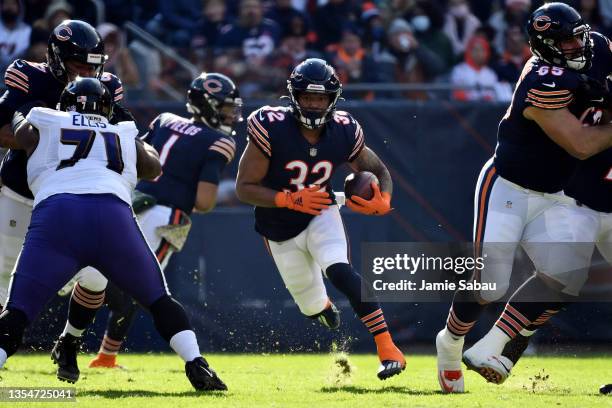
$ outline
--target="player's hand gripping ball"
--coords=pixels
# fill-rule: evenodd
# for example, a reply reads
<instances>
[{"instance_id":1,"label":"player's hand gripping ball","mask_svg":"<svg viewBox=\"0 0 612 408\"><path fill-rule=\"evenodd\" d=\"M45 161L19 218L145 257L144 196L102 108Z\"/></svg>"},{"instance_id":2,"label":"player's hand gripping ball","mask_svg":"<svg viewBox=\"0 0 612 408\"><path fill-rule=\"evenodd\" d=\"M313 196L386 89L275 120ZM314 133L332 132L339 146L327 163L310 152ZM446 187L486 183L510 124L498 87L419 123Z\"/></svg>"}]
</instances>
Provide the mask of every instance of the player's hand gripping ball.
<instances>
[{"instance_id":1,"label":"player's hand gripping ball","mask_svg":"<svg viewBox=\"0 0 612 408\"><path fill-rule=\"evenodd\" d=\"M387 192L380 193L378 178L372 172L362 171L363 172L354 173L348 176L345 180L344 189L347 207L356 212L367 215L384 215L391 211L390 201L392 196Z\"/></svg>"}]
</instances>

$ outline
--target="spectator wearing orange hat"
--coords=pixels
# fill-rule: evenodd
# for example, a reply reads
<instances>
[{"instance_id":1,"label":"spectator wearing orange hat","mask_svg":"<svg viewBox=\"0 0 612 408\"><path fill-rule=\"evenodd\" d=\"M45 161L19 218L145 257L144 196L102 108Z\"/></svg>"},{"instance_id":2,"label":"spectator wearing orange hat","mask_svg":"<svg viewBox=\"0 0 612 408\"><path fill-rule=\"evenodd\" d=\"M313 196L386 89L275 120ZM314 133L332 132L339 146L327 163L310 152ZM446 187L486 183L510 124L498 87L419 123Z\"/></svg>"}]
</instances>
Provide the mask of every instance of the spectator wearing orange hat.
<instances>
[{"instance_id":1,"label":"spectator wearing orange hat","mask_svg":"<svg viewBox=\"0 0 612 408\"><path fill-rule=\"evenodd\" d=\"M465 101L497 101L508 100L511 98L512 92L509 85L500 83L496 74L492 69L487 66L491 55L491 51L490 44L484 36L477 35L471 38L466 47L465 54L465 61L453 68L451 75L451 83L454 85L464 86L467 88L454 91L453 96L455 99Z\"/></svg>"}]
</instances>

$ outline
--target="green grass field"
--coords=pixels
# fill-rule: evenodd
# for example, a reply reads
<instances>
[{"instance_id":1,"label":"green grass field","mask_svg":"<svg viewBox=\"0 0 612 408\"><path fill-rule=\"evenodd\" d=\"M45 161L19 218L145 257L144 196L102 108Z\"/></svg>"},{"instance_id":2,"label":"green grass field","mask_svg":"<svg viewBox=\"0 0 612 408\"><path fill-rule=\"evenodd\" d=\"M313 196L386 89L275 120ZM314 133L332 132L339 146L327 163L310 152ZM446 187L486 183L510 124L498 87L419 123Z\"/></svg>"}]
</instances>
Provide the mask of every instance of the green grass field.
<instances>
[{"instance_id":1,"label":"green grass field","mask_svg":"<svg viewBox=\"0 0 612 408\"><path fill-rule=\"evenodd\" d=\"M600 396L597 392L599 386L606 381L612 382L612 358L599 356L555 358L551 357L525 358L517 368L514 376L500 386L485 383L478 375L468 371L465 381L468 393L461 395L444 395L438 392L434 356L409 356L407 371L382 383L375 376L378 361L374 355L350 355L349 360L354 369L348 379L332 356L323 354L221 355L208 355L208 360L228 386L230 391L205 394L193 391L183 372L183 365L177 356L166 354L122 354L119 361L129 369L102 370L85 368L92 355L82 355L79 360L82 369L81 378L77 384L77 404L89 407L144 407L173 406L177 408L192 406L236 407L368 407L530 407L612 407L612 397ZM54 367L47 354L22 355L10 359L4 370L0 371L2 387L54 387L67 385L56 380ZM27 406L71 406L75 405L48 403L28 403Z\"/></svg>"}]
</instances>

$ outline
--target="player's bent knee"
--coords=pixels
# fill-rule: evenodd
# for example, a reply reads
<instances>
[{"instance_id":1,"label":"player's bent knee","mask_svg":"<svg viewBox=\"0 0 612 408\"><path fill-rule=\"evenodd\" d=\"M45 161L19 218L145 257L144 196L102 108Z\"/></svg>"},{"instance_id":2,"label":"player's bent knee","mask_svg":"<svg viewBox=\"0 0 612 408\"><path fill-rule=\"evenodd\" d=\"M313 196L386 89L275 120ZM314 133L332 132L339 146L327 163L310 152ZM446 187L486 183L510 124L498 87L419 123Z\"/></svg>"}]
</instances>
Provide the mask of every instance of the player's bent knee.
<instances>
[{"instance_id":1,"label":"player's bent knee","mask_svg":"<svg viewBox=\"0 0 612 408\"><path fill-rule=\"evenodd\" d=\"M24 331L28 324L28 319L25 313L17 309L9 308L0 313L0 347L7 353L7 357L13 355L18 349L21 344Z\"/></svg>"},{"instance_id":2,"label":"player's bent knee","mask_svg":"<svg viewBox=\"0 0 612 408\"><path fill-rule=\"evenodd\" d=\"M186 330L192 330L192 329L185 311L181 304L170 296L165 295L156 301L148 308L153 317L156 328L162 337L168 342L177 333Z\"/></svg>"},{"instance_id":3,"label":"player's bent knee","mask_svg":"<svg viewBox=\"0 0 612 408\"><path fill-rule=\"evenodd\" d=\"M324 296L320 296L316 298L311 300L298 303L298 306L302 314L308 317L313 317L317 315L323 311L327 306L328 302L328 298L326 294Z\"/></svg>"},{"instance_id":4,"label":"player's bent knee","mask_svg":"<svg viewBox=\"0 0 612 408\"><path fill-rule=\"evenodd\" d=\"M104 291L107 285L108 281L99 271L91 267L87 267L82 270L78 280L79 284L82 288L86 289L92 292L99 292Z\"/></svg>"}]
</instances>

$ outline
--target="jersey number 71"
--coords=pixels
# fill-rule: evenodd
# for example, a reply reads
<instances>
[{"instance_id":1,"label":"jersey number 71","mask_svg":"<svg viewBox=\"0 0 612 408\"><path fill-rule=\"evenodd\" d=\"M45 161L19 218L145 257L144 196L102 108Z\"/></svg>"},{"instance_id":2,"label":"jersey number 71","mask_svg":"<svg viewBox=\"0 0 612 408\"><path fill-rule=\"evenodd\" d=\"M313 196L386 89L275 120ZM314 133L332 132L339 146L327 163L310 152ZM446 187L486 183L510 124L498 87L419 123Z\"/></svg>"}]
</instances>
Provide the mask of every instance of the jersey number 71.
<instances>
[{"instance_id":1,"label":"jersey number 71","mask_svg":"<svg viewBox=\"0 0 612 408\"><path fill-rule=\"evenodd\" d=\"M56 169L57 170L68 167L74 166L78 161L87 157L91 149L96 136L97 132L93 130L79 129L61 129L61 134L60 143L67 145L76 145L76 148L71 158L62 160L60 162ZM124 168L120 140L117 134L109 132L99 132L104 141L108 164L106 168L121 174Z\"/></svg>"}]
</instances>

